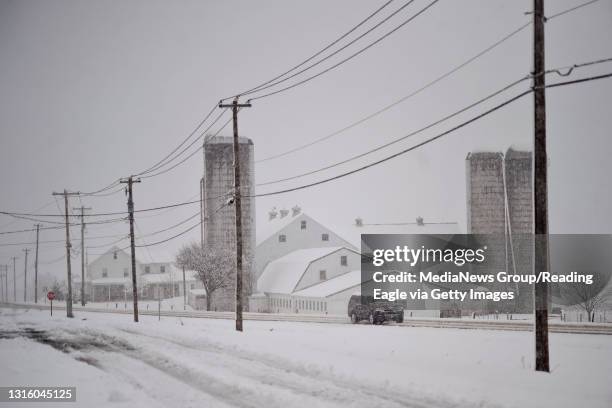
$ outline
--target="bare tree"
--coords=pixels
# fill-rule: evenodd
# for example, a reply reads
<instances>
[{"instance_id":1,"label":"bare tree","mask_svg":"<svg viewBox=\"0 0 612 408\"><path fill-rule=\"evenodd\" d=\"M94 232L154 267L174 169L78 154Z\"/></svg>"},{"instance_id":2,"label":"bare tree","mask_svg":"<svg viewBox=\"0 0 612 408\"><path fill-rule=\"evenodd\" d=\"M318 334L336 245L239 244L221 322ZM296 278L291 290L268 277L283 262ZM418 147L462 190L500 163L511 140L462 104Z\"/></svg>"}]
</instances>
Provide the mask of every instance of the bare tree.
<instances>
[{"instance_id":1,"label":"bare tree","mask_svg":"<svg viewBox=\"0 0 612 408\"><path fill-rule=\"evenodd\" d=\"M561 294L562 298L571 305L574 305L584 310L587 314L589 322L594 322L594 312L605 304L608 300L612 299L612 293L611 289L607 287L610 279L609 275L597 271L588 273L592 275L592 283L567 283L561 285Z\"/></svg>"},{"instance_id":2,"label":"bare tree","mask_svg":"<svg viewBox=\"0 0 612 408\"><path fill-rule=\"evenodd\" d=\"M225 249L211 246L202 248L199 243L194 242L181 248L176 258L176 263L179 267L183 267L188 270L196 271L206 291L206 309L211 311L212 299L213 295L216 290L230 286L233 282L234 265L233 252Z\"/></svg>"}]
</instances>

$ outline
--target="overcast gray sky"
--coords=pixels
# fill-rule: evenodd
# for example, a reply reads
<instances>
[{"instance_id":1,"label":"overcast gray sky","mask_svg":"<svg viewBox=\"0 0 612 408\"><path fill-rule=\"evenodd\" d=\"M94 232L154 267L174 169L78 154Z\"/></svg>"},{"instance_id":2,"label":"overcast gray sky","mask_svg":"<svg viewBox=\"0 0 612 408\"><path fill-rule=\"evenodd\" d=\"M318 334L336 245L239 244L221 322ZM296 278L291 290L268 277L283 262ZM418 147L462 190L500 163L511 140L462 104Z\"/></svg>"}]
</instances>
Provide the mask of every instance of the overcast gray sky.
<instances>
[{"instance_id":1,"label":"overcast gray sky","mask_svg":"<svg viewBox=\"0 0 612 408\"><path fill-rule=\"evenodd\" d=\"M90 191L154 164L183 140L219 98L249 88L280 73L322 48L377 8L383 1L269 1L68 1L0 0L0 133L3 144L0 152L1 210L58 213L51 191L64 189ZM530 0L443 0L381 43L333 71L291 91L254 102L253 107L240 113L240 134L254 139L256 159L266 157L331 133L395 101L456 66L529 20ZM457 221L465 231L465 157L469 151L503 151L512 145L530 149L533 131L531 95L506 108L425 147L358 174L306 190L257 200L257 230L264 235L268 231L267 214L271 207L290 208L297 203L311 216L344 235L357 233L352 224L358 215L368 222L400 222L422 216L427 221ZM610 173L612 79L548 90L548 132L550 163L550 229L557 233L612 233ZM311 170L367 150L405 134L458 109L531 72L531 26L496 49L422 93L358 127L298 153L256 165L256 181L260 183ZM612 0L601 1L549 21L546 25L547 67L552 68L612 56ZM136 209L195 199L202 170L201 153L164 175L145 180L134 187ZM442 131L527 88L527 81L487 104L420 135L356 161L309 177L256 189L261 193L315 181L381 158ZM198 205L137 217L138 232L146 234L177 223L198 211ZM179 245L199 235L198 229L183 237L138 253L141 260L170 261ZM33 233L0 235L0 264L8 263L13 254L23 257L22 246L5 244L33 241ZM96 212L126 210L123 193L103 198L82 198ZM89 237L128 233L128 224L89 227ZM418 0L368 39L377 37L429 2ZM41 245L40 262L57 259L63 252L62 242ZM30 228L33 222L0 217L0 231ZM547 15L578 5L580 0L546 1ZM612 63L575 71L571 78L612 71ZM62 240L62 229L41 232L41 240ZM177 233L193 223L189 222L176 229L146 239L152 242ZM41 266L46 272L63 273L64 262ZM91 239L87 245L106 244L114 239ZM404 2L395 0L388 9L397 9ZM547 82L562 80L550 75ZM105 249L90 249L92 255Z\"/></svg>"}]
</instances>

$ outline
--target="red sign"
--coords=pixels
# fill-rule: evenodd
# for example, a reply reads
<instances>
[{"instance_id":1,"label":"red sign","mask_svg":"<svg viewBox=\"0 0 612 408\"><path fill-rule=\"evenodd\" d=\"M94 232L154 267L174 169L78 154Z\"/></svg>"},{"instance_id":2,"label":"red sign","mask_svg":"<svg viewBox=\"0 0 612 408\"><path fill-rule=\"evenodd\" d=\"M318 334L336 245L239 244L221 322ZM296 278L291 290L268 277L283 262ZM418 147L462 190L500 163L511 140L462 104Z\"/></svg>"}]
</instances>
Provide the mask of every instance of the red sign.
<instances>
[{"instance_id":1,"label":"red sign","mask_svg":"<svg viewBox=\"0 0 612 408\"><path fill-rule=\"evenodd\" d=\"M55 293L53 291L49 291L47 294L47 298L50 300L56 299L55 298Z\"/></svg>"}]
</instances>

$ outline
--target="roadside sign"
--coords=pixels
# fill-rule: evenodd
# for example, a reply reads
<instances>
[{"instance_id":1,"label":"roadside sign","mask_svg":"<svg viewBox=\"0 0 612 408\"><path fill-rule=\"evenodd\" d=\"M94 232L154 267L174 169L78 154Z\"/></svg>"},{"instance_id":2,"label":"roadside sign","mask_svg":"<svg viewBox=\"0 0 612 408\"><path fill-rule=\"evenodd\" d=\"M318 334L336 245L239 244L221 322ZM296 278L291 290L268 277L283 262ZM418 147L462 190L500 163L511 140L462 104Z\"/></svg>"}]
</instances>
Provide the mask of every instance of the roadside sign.
<instances>
[{"instance_id":1,"label":"roadside sign","mask_svg":"<svg viewBox=\"0 0 612 408\"><path fill-rule=\"evenodd\" d=\"M49 291L47 294L47 297L50 301L50 314L52 317L53 309L53 301L55 298L55 294L53 291Z\"/></svg>"}]
</instances>

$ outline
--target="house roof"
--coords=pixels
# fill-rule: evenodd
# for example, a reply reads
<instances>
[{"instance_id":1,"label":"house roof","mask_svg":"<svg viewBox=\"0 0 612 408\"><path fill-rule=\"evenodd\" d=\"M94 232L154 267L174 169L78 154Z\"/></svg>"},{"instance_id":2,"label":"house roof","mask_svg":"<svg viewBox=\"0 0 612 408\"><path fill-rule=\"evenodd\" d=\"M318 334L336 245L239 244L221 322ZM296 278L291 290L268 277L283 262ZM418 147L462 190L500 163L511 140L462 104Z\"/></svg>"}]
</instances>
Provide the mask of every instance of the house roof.
<instances>
[{"instance_id":1,"label":"house roof","mask_svg":"<svg viewBox=\"0 0 612 408\"><path fill-rule=\"evenodd\" d=\"M314 285L293 293L294 296L313 297L317 297L321 298L331 296L348 289L358 287L361 283L361 270L354 270Z\"/></svg>"},{"instance_id":2,"label":"house roof","mask_svg":"<svg viewBox=\"0 0 612 408\"><path fill-rule=\"evenodd\" d=\"M346 247L325 247L323 248L313 248L297 250L271 262L267 265L257 282L258 290L262 292L277 293L291 294L311 262L344 248Z\"/></svg>"}]
</instances>

